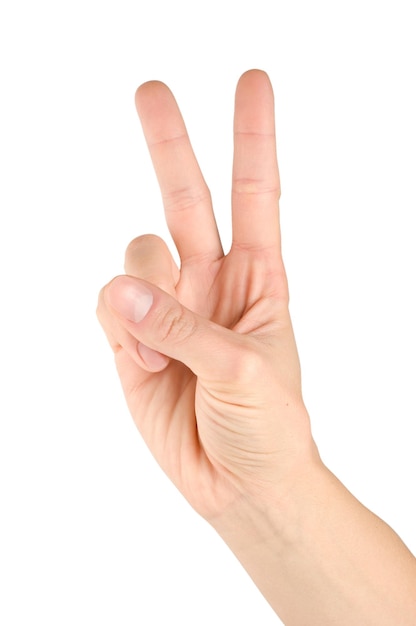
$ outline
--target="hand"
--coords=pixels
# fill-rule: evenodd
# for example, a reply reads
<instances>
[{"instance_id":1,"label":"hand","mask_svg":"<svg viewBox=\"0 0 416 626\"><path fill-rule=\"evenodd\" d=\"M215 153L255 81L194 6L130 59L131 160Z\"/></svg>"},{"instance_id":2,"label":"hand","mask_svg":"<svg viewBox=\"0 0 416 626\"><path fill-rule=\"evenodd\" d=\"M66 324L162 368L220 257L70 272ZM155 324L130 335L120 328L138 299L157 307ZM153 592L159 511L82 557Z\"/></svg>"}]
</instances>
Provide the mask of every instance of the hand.
<instances>
[{"instance_id":1,"label":"hand","mask_svg":"<svg viewBox=\"0 0 416 626\"><path fill-rule=\"evenodd\" d=\"M182 262L179 270L163 240L150 234L135 239L127 248L125 269L128 276L117 277L101 291L97 313L115 354L117 368L129 408L138 428L157 461L195 509L210 521L235 500L257 494L284 493L298 474L318 459L301 393L300 367L288 309L288 288L280 247L279 210L280 185L276 155L273 93L267 74L253 70L242 75L236 90L234 131L235 135L232 192L232 248L226 256L223 252L207 187L193 153L180 112L169 89L159 81L143 84L136 93L136 104L161 189L167 222Z\"/></svg>"},{"instance_id":2,"label":"hand","mask_svg":"<svg viewBox=\"0 0 416 626\"><path fill-rule=\"evenodd\" d=\"M233 240L230 252L224 256L211 207L210 195L193 154L180 113L170 91L161 83L146 83L137 92L137 107L162 191L167 221L182 263L179 271L164 241L152 235L137 238L126 250L126 276L117 277L101 291L97 313L115 353L117 367L131 413L142 435L158 462L192 505L216 529L285 624L306 624L324 626L347 624L410 625L416 623L416 560L394 532L353 497L322 463L310 432L309 419L302 399L299 363L288 310L288 288L280 250L278 207L280 188L275 148L272 88L265 73L254 70L243 75L237 87L235 107L235 144L232 199Z\"/></svg>"}]
</instances>

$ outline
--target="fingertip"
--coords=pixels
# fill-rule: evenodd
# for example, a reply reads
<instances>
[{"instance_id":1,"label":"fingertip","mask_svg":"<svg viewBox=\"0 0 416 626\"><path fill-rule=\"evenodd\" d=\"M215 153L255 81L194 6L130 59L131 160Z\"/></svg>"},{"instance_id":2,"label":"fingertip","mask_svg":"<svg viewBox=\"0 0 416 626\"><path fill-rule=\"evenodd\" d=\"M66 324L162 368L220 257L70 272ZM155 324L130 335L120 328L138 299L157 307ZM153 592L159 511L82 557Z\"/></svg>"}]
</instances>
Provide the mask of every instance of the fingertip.
<instances>
[{"instance_id":1,"label":"fingertip","mask_svg":"<svg viewBox=\"0 0 416 626\"><path fill-rule=\"evenodd\" d=\"M238 83L235 96L235 109L234 128L236 132L249 133L270 134L274 134L274 95L272 85L268 74L262 70L253 69L246 72L242 75Z\"/></svg>"},{"instance_id":2,"label":"fingertip","mask_svg":"<svg viewBox=\"0 0 416 626\"><path fill-rule=\"evenodd\" d=\"M186 129L175 98L172 92L167 85L160 81L150 81L140 86L136 92L135 100L136 108L144 133L147 142L150 148L155 145L166 142L177 137L186 135Z\"/></svg>"},{"instance_id":3,"label":"fingertip","mask_svg":"<svg viewBox=\"0 0 416 626\"><path fill-rule=\"evenodd\" d=\"M138 353L146 367L149 371L154 372L159 372L165 369L168 365L170 361L169 357L159 352L154 350L139 342L137 348Z\"/></svg>"},{"instance_id":4,"label":"fingertip","mask_svg":"<svg viewBox=\"0 0 416 626\"><path fill-rule=\"evenodd\" d=\"M268 78L268 75L266 71L260 68L253 67L245 71L241 76L242 80L245 77L258 76L258 77L262 76Z\"/></svg>"},{"instance_id":5,"label":"fingertip","mask_svg":"<svg viewBox=\"0 0 416 626\"><path fill-rule=\"evenodd\" d=\"M143 253L154 252L159 256L161 254L166 254L166 252L170 255L169 249L165 241L160 236L153 234L142 234L131 240L128 245L125 252L125 265L129 265L129 259L139 256L143 256Z\"/></svg>"},{"instance_id":6,"label":"fingertip","mask_svg":"<svg viewBox=\"0 0 416 626\"><path fill-rule=\"evenodd\" d=\"M162 81L156 80L148 80L150 81L146 81L140 85L139 86L136 91L136 95L140 95L144 94L150 90L158 89L162 86L163 87L167 87Z\"/></svg>"},{"instance_id":7,"label":"fingertip","mask_svg":"<svg viewBox=\"0 0 416 626\"><path fill-rule=\"evenodd\" d=\"M154 101L155 98L170 97L172 96L172 92L166 84L161 81L157 80L151 80L142 84L136 89L135 96L135 103L139 114L143 107L146 107L146 103L150 101Z\"/></svg>"},{"instance_id":8,"label":"fingertip","mask_svg":"<svg viewBox=\"0 0 416 626\"><path fill-rule=\"evenodd\" d=\"M244 72L240 77L238 83L238 87L244 86L247 82L253 87L259 86L266 83L271 86L271 81L269 76L267 72L261 69L256 68L252 68Z\"/></svg>"}]
</instances>

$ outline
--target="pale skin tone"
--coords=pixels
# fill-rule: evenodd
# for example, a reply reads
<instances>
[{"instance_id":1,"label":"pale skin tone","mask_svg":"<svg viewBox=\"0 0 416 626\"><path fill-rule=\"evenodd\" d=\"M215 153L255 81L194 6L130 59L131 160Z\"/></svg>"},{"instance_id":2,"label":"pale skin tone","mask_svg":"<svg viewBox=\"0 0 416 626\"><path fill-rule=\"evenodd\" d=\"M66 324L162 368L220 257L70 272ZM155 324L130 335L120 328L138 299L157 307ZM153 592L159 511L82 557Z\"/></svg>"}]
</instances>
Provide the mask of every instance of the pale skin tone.
<instances>
[{"instance_id":1,"label":"pale skin tone","mask_svg":"<svg viewBox=\"0 0 416 626\"><path fill-rule=\"evenodd\" d=\"M242 76L236 89L232 186L232 247L225 255L216 225L208 189L195 158L179 109L170 90L160 82L144 83L136 93L137 108L161 190L167 223L182 262L178 269L166 244L154 234L135 238L126 251L125 275L114 278L99 294L98 316L115 354L116 365L130 411L139 430L158 463L198 513L212 525L231 548L283 622L289 626L349 625L412 626L416 623L416 561L394 531L357 501L323 464L311 434L309 417L302 398L300 368L289 312L287 279L281 255L279 219L280 183L276 156L273 91L266 73L254 69Z\"/></svg>"}]
</instances>

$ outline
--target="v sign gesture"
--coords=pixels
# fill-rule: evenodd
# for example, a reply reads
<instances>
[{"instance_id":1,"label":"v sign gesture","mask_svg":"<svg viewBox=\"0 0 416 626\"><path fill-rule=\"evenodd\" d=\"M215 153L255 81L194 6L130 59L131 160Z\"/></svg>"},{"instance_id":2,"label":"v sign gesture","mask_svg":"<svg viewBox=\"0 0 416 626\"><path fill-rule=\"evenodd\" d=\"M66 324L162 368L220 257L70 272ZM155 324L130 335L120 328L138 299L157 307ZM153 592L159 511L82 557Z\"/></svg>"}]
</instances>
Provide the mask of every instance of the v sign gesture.
<instances>
[{"instance_id":1,"label":"v sign gesture","mask_svg":"<svg viewBox=\"0 0 416 626\"><path fill-rule=\"evenodd\" d=\"M279 615L290 624L416 624L416 602L403 580L416 580L414 559L396 536L353 498L322 464L311 433L308 415L302 399L300 369L288 308L288 288L280 247L279 208L280 185L276 154L273 93L268 76L259 70L243 74L236 89L232 189L232 248L224 254L207 187L195 157L179 109L169 89L160 82L146 83L137 90L136 103L162 194L167 223L182 262L178 269L167 246L158 236L148 235L135 239L126 250L125 275L114 278L100 293L98 314L114 353L126 400L138 428L159 464L194 508L214 526L236 554ZM407 607L410 620L389 621L398 603ZM389 594L379 595L388 582ZM385 567L378 565L381 550Z\"/></svg>"},{"instance_id":2,"label":"v sign gesture","mask_svg":"<svg viewBox=\"0 0 416 626\"><path fill-rule=\"evenodd\" d=\"M136 93L136 104L161 189L167 222L182 262L179 270L164 242L155 236L143 236L131 242L126 255L126 276L115 278L101 293L100 317L116 354L117 367L131 412L141 433L160 465L199 513L211 519L243 491L265 489L287 479L300 460L303 464L313 450L306 412L301 399L299 366L288 310L288 291L280 250L279 211L280 188L275 146L274 103L270 82L264 73L253 71L243 75L237 87L235 109L235 148L232 189L233 243L228 255L223 252L207 187L196 160L180 113L170 90L159 82L146 83Z\"/></svg>"}]
</instances>

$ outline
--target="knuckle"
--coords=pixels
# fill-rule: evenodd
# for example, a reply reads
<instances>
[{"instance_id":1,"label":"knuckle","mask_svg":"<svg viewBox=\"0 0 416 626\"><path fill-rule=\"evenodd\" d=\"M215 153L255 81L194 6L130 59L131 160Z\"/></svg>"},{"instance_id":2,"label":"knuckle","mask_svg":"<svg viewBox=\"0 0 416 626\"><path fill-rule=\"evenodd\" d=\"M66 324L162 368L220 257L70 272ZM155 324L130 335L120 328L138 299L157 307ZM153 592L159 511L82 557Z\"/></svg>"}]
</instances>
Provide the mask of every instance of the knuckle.
<instances>
[{"instance_id":1,"label":"knuckle","mask_svg":"<svg viewBox=\"0 0 416 626\"><path fill-rule=\"evenodd\" d=\"M259 349L258 346L256 348L250 345L248 345L243 347L239 350L233 365L234 377L238 384L243 387L250 385L254 382L257 382L264 377L265 371L265 360L263 354Z\"/></svg>"},{"instance_id":2,"label":"knuckle","mask_svg":"<svg viewBox=\"0 0 416 626\"><path fill-rule=\"evenodd\" d=\"M273 196L279 198L280 196L280 186L278 181L272 181L262 178L236 177L233 181L233 192L237 195Z\"/></svg>"},{"instance_id":3,"label":"knuckle","mask_svg":"<svg viewBox=\"0 0 416 626\"><path fill-rule=\"evenodd\" d=\"M156 325L158 330L158 338L161 343L165 343L178 344L186 341L195 334L197 326L196 321L192 315L189 315L181 305L173 309L171 307L163 309L159 312Z\"/></svg>"},{"instance_id":4,"label":"knuckle","mask_svg":"<svg viewBox=\"0 0 416 626\"><path fill-rule=\"evenodd\" d=\"M188 186L174 189L163 195L163 199L165 207L165 210L175 212L195 210L199 205L211 202L211 193L206 185L196 187Z\"/></svg>"}]
</instances>

